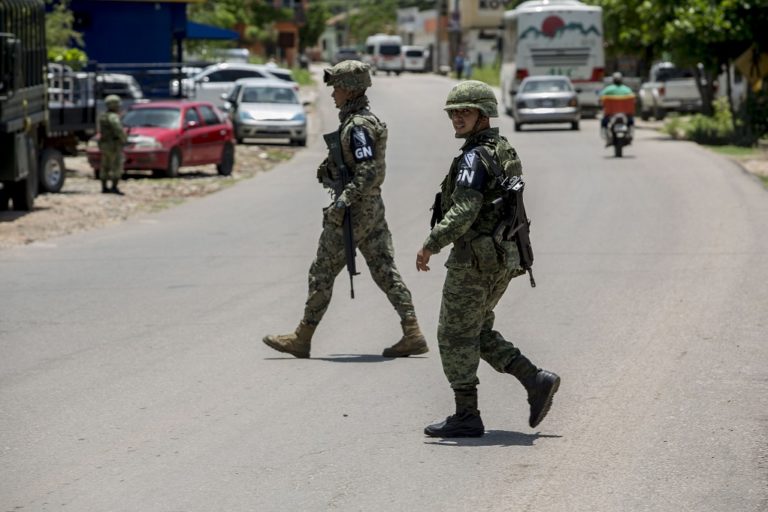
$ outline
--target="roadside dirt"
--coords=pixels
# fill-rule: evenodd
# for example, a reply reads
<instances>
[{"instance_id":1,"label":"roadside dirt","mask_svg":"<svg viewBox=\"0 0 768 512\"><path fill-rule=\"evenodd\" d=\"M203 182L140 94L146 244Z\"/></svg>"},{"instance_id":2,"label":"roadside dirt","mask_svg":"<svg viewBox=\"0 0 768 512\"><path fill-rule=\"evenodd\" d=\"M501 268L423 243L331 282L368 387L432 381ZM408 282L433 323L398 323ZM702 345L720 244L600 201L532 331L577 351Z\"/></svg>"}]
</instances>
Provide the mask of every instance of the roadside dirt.
<instances>
[{"instance_id":1,"label":"roadside dirt","mask_svg":"<svg viewBox=\"0 0 768 512\"><path fill-rule=\"evenodd\" d=\"M119 185L125 196L101 193L101 182L96 180L85 156L69 157L65 158L67 173L65 184L61 192L56 194L43 194L36 197L34 210L30 212L12 211L0 211L0 250L16 246L39 242L55 237L96 228L121 221L140 213L157 211L180 203L189 198L204 196L270 169L279 163L291 158L300 148L280 144L260 145L247 143L236 145L236 164L232 175L227 177L219 176L214 165L181 168L178 178L153 178L150 173L128 171Z\"/></svg>"}]
</instances>

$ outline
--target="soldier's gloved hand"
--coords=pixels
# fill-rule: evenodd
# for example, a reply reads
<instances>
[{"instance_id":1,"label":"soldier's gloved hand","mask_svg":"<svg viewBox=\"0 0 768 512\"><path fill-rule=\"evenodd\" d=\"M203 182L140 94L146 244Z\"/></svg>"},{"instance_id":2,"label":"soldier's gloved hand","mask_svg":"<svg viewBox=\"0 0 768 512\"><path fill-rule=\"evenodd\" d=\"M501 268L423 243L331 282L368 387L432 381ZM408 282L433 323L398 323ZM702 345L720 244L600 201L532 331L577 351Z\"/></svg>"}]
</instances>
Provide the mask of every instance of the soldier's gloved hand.
<instances>
[{"instance_id":1,"label":"soldier's gloved hand","mask_svg":"<svg viewBox=\"0 0 768 512\"><path fill-rule=\"evenodd\" d=\"M330 206L325 209L325 214L326 222L332 225L341 226L343 222L346 206L344 202L338 199L334 204Z\"/></svg>"}]
</instances>

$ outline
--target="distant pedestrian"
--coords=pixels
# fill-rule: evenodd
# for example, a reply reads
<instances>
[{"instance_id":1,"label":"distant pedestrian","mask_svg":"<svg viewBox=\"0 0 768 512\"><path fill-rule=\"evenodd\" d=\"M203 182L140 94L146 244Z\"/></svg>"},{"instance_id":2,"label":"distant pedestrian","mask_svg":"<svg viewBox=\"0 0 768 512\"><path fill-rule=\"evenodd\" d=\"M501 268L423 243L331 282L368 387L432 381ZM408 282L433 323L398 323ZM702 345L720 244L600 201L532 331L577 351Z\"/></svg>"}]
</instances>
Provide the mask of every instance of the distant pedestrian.
<instances>
[{"instance_id":1,"label":"distant pedestrian","mask_svg":"<svg viewBox=\"0 0 768 512\"><path fill-rule=\"evenodd\" d=\"M464 77L469 81L472 77L472 63L470 58L465 59L464 72Z\"/></svg>"},{"instance_id":2,"label":"distant pedestrian","mask_svg":"<svg viewBox=\"0 0 768 512\"><path fill-rule=\"evenodd\" d=\"M118 189L118 183L122 176L123 172L124 156L123 151L127 138L120 119L119 113L121 105L121 98L116 95L110 95L105 98L106 111L99 118L99 125L100 135L98 144L101 155L99 174L102 185L102 193L124 194ZM111 180L111 186L108 185Z\"/></svg>"},{"instance_id":3,"label":"distant pedestrian","mask_svg":"<svg viewBox=\"0 0 768 512\"><path fill-rule=\"evenodd\" d=\"M459 52L456 56L454 62L454 68L456 75L456 79L461 79L463 75L464 68L465 62L464 56L462 52Z\"/></svg>"}]
</instances>

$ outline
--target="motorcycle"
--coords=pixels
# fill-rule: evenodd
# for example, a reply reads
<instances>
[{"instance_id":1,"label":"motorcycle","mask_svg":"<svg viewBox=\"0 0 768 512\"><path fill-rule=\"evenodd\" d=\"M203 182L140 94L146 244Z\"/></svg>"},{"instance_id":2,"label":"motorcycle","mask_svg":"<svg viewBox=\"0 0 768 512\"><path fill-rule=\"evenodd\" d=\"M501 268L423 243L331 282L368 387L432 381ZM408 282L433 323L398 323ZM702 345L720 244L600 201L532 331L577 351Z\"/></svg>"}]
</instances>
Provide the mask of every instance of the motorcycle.
<instances>
[{"instance_id":1,"label":"motorcycle","mask_svg":"<svg viewBox=\"0 0 768 512\"><path fill-rule=\"evenodd\" d=\"M603 115L608 117L608 121L603 130L603 135L606 139L606 146L614 146L614 157L622 157L623 148L631 144L633 138L634 130L633 116L635 111L635 99L634 95L625 95L621 96L603 96L601 99L604 111Z\"/></svg>"},{"instance_id":2,"label":"motorcycle","mask_svg":"<svg viewBox=\"0 0 768 512\"><path fill-rule=\"evenodd\" d=\"M634 130L632 125L630 125L628 115L621 113L613 115L609 121L606 132L606 137L608 137L607 144L613 146L615 158L622 157L623 151L623 147L631 144Z\"/></svg>"}]
</instances>

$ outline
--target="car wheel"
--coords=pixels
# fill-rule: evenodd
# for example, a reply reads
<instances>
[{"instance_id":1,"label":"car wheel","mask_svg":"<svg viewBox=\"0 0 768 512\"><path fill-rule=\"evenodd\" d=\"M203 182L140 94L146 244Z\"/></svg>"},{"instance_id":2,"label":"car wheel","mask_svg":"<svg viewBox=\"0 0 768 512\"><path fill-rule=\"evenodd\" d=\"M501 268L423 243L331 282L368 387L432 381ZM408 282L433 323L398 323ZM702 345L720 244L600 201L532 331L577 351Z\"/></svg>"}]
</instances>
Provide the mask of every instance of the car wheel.
<instances>
[{"instance_id":1,"label":"car wheel","mask_svg":"<svg viewBox=\"0 0 768 512\"><path fill-rule=\"evenodd\" d=\"M234 166L235 156L235 152L234 148L232 144L226 144L223 149L221 158L220 163L216 167L219 175L226 176L231 175Z\"/></svg>"},{"instance_id":2,"label":"car wheel","mask_svg":"<svg viewBox=\"0 0 768 512\"><path fill-rule=\"evenodd\" d=\"M514 130L517 132L521 131L522 125L523 124L515 121L514 124Z\"/></svg>"},{"instance_id":3,"label":"car wheel","mask_svg":"<svg viewBox=\"0 0 768 512\"><path fill-rule=\"evenodd\" d=\"M96 180L100 180L100 169L95 167L93 169L94 175L94 179Z\"/></svg>"},{"instance_id":4,"label":"car wheel","mask_svg":"<svg viewBox=\"0 0 768 512\"><path fill-rule=\"evenodd\" d=\"M572 122L571 123L571 129L574 130L580 130L579 121L574 121Z\"/></svg>"},{"instance_id":5,"label":"car wheel","mask_svg":"<svg viewBox=\"0 0 768 512\"><path fill-rule=\"evenodd\" d=\"M236 138L236 142L238 145L242 145L244 142L244 138L240 137L238 137Z\"/></svg>"},{"instance_id":6,"label":"car wheel","mask_svg":"<svg viewBox=\"0 0 768 512\"><path fill-rule=\"evenodd\" d=\"M43 151L40 158L39 167L39 187L41 192L46 192L55 193L60 191L63 186L65 179L65 168L62 153L55 149L48 148Z\"/></svg>"},{"instance_id":7,"label":"car wheel","mask_svg":"<svg viewBox=\"0 0 768 512\"><path fill-rule=\"evenodd\" d=\"M168 165L165 173L167 177L178 177L179 169L181 165L181 158L179 150L175 148L171 150L169 157Z\"/></svg>"},{"instance_id":8,"label":"car wheel","mask_svg":"<svg viewBox=\"0 0 768 512\"><path fill-rule=\"evenodd\" d=\"M642 110L641 108L640 115L641 119L644 121L648 121L650 118L650 112L645 110Z\"/></svg>"},{"instance_id":9,"label":"car wheel","mask_svg":"<svg viewBox=\"0 0 768 512\"><path fill-rule=\"evenodd\" d=\"M666 116L666 112L663 108L659 107L655 107L654 112L654 118L658 121L659 121L663 120Z\"/></svg>"},{"instance_id":10,"label":"car wheel","mask_svg":"<svg viewBox=\"0 0 768 512\"><path fill-rule=\"evenodd\" d=\"M305 138L300 138L302 139L297 139L291 140L291 145L295 145L299 146L306 147L307 143L307 139Z\"/></svg>"}]
</instances>

